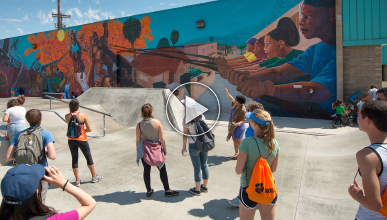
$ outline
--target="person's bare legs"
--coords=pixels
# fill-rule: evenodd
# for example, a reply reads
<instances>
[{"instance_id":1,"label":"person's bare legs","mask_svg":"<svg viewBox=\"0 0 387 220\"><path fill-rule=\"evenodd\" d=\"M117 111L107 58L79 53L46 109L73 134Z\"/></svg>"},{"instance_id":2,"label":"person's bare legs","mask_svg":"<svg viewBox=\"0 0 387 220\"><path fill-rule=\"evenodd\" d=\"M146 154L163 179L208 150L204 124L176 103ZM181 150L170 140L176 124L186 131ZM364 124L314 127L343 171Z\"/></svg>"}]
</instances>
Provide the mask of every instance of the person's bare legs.
<instances>
[{"instance_id":1,"label":"person's bare legs","mask_svg":"<svg viewBox=\"0 0 387 220\"><path fill-rule=\"evenodd\" d=\"M207 188L208 183L208 179L203 179L203 187L206 188Z\"/></svg>"},{"instance_id":2,"label":"person's bare legs","mask_svg":"<svg viewBox=\"0 0 387 220\"><path fill-rule=\"evenodd\" d=\"M73 172L76 179L76 181L80 181L78 170L78 168L73 168Z\"/></svg>"},{"instance_id":3,"label":"person's bare legs","mask_svg":"<svg viewBox=\"0 0 387 220\"><path fill-rule=\"evenodd\" d=\"M258 204L260 215L262 220L274 220L275 216L275 205L271 205L271 204L268 205Z\"/></svg>"},{"instance_id":4,"label":"person's bare legs","mask_svg":"<svg viewBox=\"0 0 387 220\"><path fill-rule=\"evenodd\" d=\"M92 165L88 165L88 167L91 173L92 177L96 177L96 174L94 164Z\"/></svg>"},{"instance_id":5,"label":"person's bare legs","mask_svg":"<svg viewBox=\"0 0 387 220\"><path fill-rule=\"evenodd\" d=\"M256 209L248 209L243 206L241 202L239 204L239 208L240 220L254 220L254 216L255 216ZM267 220L263 218L262 218L262 220Z\"/></svg>"},{"instance_id":6,"label":"person's bare legs","mask_svg":"<svg viewBox=\"0 0 387 220\"><path fill-rule=\"evenodd\" d=\"M232 137L234 145L235 154L232 156L231 157L232 159L236 159L237 158L239 153L239 149L238 149L242 139L234 139L234 137Z\"/></svg>"}]
</instances>

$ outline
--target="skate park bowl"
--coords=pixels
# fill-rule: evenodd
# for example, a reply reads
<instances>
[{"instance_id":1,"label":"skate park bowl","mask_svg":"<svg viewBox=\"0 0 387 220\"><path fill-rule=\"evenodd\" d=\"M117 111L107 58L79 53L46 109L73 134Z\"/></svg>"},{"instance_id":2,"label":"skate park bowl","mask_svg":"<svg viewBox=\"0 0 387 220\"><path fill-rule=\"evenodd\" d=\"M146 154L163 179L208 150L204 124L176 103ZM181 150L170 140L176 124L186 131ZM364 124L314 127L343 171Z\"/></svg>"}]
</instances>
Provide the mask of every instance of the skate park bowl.
<instances>
[{"instance_id":1,"label":"skate park bowl","mask_svg":"<svg viewBox=\"0 0 387 220\"><path fill-rule=\"evenodd\" d=\"M79 171L82 184L79 186L97 201L97 206L86 219L149 219L157 217L159 219L239 219L239 208L227 204L227 199L235 198L239 191L240 176L235 173L236 161L228 158L234 153L232 140L226 142L228 114L221 117L226 121L219 121L212 131L215 135L216 148L209 153L208 162L210 175L208 188L209 192L195 197L187 191L194 186L193 167L189 156L183 157L181 153L183 136L172 129L167 120L165 113L174 115L176 126L181 126L184 115L184 108L175 97L168 111L165 105L169 95L168 90L158 89L124 89L92 88L77 98L81 105L112 115L112 117L106 116L106 137L100 137L103 133L103 115L81 108L80 111L88 115L93 131L87 136L97 173L105 177L102 181L94 184L90 182L91 176L83 156L79 155ZM356 152L370 144L367 136L356 127L346 127L334 130L329 120L282 118L273 117L277 138L280 146L279 161L277 171L273 173L278 191L278 199L275 219L287 220L322 219L354 219L359 204L352 199L347 190L357 172ZM164 197L164 190L159 177L159 171L154 167L151 172L151 184L155 192L148 199L143 179L143 166L136 163L136 125L141 120L140 107L148 102L154 107L154 115L163 125L167 151L166 164L170 189L181 191L178 197ZM50 166L56 166L71 183L75 181L71 166L71 155L68 147L66 133L67 125L63 120L65 114L69 113L68 104L53 100L51 112L49 99L27 97L24 106L26 110L39 108L42 112L42 128L51 132L55 138L56 160L47 162ZM70 211L80 206L76 199L58 188L50 186L46 201L48 205L61 212ZM12 165L4 162L4 156L10 141L5 140L6 123L0 122L0 176L2 177ZM0 102L0 110L4 111L9 98L2 98ZM260 219L258 209L254 219ZM358 175L357 180L361 185L361 179Z\"/></svg>"}]
</instances>

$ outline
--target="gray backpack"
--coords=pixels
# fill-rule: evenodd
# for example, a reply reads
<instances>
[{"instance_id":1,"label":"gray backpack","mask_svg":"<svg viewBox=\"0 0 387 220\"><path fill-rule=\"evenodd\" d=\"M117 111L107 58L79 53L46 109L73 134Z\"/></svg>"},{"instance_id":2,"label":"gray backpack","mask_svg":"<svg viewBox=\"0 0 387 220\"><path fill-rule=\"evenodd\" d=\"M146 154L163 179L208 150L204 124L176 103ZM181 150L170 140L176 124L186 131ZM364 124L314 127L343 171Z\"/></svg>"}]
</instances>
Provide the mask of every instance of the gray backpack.
<instances>
[{"instance_id":1,"label":"gray backpack","mask_svg":"<svg viewBox=\"0 0 387 220\"><path fill-rule=\"evenodd\" d=\"M28 128L21 132L18 138L15 151L15 158L17 164L30 164L28 165L37 164L43 164L45 157L45 150L43 146L43 142L42 137L41 130L44 130L40 127L36 127L34 128Z\"/></svg>"}]
</instances>

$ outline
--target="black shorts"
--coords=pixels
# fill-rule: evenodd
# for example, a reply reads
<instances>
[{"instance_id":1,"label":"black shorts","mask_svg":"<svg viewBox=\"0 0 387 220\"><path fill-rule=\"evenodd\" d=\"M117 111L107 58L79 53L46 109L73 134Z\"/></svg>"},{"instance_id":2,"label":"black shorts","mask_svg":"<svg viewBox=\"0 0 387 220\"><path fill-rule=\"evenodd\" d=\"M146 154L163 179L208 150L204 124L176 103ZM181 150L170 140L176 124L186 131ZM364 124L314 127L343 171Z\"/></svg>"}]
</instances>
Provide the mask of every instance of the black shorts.
<instances>
[{"instance_id":1,"label":"black shorts","mask_svg":"<svg viewBox=\"0 0 387 220\"><path fill-rule=\"evenodd\" d=\"M247 209L256 209L258 203L255 202L250 200L246 191L247 187L241 187L239 194L239 198L242 205ZM278 194L278 192L276 196L274 199L271 203L270 205L276 205Z\"/></svg>"}]
</instances>

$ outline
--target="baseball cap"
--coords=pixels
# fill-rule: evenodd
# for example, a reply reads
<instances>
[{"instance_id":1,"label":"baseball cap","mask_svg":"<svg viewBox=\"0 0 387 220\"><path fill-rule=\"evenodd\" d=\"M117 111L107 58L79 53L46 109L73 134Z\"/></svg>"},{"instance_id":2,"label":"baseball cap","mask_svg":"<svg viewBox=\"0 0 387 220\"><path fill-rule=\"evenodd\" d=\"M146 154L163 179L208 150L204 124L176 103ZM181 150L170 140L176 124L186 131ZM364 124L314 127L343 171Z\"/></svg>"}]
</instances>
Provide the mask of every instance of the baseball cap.
<instances>
[{"instance_id":1,"label":"baseball cap","mask_svg":"<svg viewBox=\"0 0 387 220\"><path fill-rule=\"evenodd\" d=\"M265 125L270 125L270 121L263 121L255 117L254 113L253 112L249 112L245 114L246 117L253 120L254 121L262 125L267 126Z\"/></svg>"},{"instance_id":2,"label":"baseball cap","mask_svg":"<svg viewBox=\"0 0 387 220\"><path fill-rule=\"evenodd\" d=\"M1 182L1 191L3 198L7 196L12 197L18 199L15 201L3 200L7 203L16 205L17 204L21 205L23 201L28 199L35 193L38 188L40 180L42 179L45 174L45 170L43 166L39 164L28 165L26 164L22 164L8 170Z\"/></svg>"}]
</instances>

